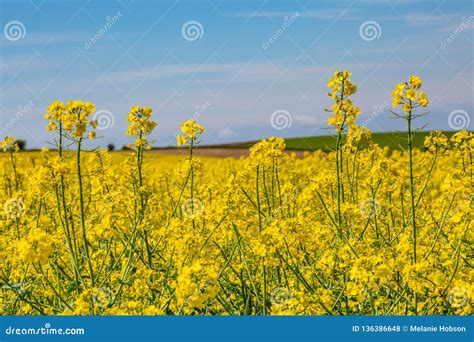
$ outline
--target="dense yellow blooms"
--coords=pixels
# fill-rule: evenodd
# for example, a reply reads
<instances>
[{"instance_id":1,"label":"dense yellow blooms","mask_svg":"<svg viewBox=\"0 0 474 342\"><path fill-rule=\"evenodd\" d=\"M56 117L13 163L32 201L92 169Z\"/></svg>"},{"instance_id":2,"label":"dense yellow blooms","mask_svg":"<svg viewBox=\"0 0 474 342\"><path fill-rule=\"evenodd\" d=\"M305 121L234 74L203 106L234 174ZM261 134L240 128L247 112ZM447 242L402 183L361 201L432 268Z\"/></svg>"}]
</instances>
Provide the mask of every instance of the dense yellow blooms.
<instances>
[{"instance_id":1,"label":"dense yellow blooms","mask_svg":"<svg viewBox=\"0 0 474 342\"><path fill-rule=\"evenodd\" d=\"M327 94L336 101L335 102L328 111L333 113L334 115L328 118L328 124L333 125L338 133L345 130L345 126L351 126L355 123L355 119L360 113L360 108L355 106L349 97L350 96L356 93L357 89L356 85L352 83L350 76L353 74L348 71L344 71L340 70L335 72L328 82L327 86L331 88L331 92Z\"/></svg>"},{"instance_id":2,"label":"dense yellow blooms","mask_svg":"<svg viewBox=\"0 0 474 342\"><path fill-rule=\"evenodd\" d=\"M20 260L26 263L33 263L38 262L41 264L45 264L47 260L53 249L51 242L47 233L39 229L32 229L25 238L21 239L17 244L18 256Z\"/></svg>"},{"instance_id":3,"label":"dense yellow blooms","mask_svg":"<svg viewBox=\"0 0 474 342\"><path fill-rule=\"evenodd\" d=\"M393 101L392 103L394 108L398 107L401 104L403 104L403 111L406 113L410 112L414 107L418 106L427 107L429 102L424 91L418 91L422 85L422 80L416 75L411 75L408 82L401 83L396 86L392 93L392 97Z\"/></svg>"},{"instance_id":4,"label":"dense yellow blooms","mask_svg":"<svg viewBox=\"0 0 474 342\"><path fill-rule=\"evenodd\" d=\"M19 151L19 147L15 137L6 136L2 142L1 143L2 150L5 152L9 151L10 152L15 152Z\"/></svg>"},{"instance_id":5,"label":"dense yellow blooms","mask_svg":"<svg viewBox=\"0 0 474 342\"><path fill-rule=\"evenodd\" d=\"M81 100L70 100L65 104L58 101L52 102L48 108L47 112L43 117L49 121L47 128L50 131L54 131L59 129L63 129L71 134L71 139L82 139L89 125L93 129L96 127L97 123L89 118L95 111L95 106L90 102L85 102ZM93 139L95 135L94 131L89 131L89 138Z\"/></svg>"},{"instance_id":6,"label":"dense yellow blooms","mask_svg":"<svg viewBox=\"0 0 474 342\"><path fill-rule=\"evenodd\" d=\"M202 126L195 122L195 120L185 120L181 126L180 131L185 134L176 136L178 146L190 146L196 142L205 130Z\"/></svg>"},{"instance_id":7,"label":"dense yellow blooms","mask_svg":"<svg viewBox=\"0 0 474 342\"><path fill-rule=\"evenodd\" d=\"M449 146L448 142L448 138L442 133L438 131L433 131L426 137L425 138L424 145L429 151L434 152L442 152L446 150Z\"/></svg>"},{"instance_id":8,"label":"dense yellow blooms","mask_svg":"<svg viewBox=\"0 0 474 342\"><path fill-rule=\"evenodd\" d=\"M152 115L152 109L148 107L133 106L127 117L129 124L127 132L127 135L132 136L136 138L135 142L133 146L137 150L140 148L148 149L152 147L147 139L147 138L158 124L151 119Z\"/></svg>"},{"instance_id":9,"label":"dense yellow blooms","mask_svg":"<svg viewBox=\"0 0 474 342\"><path fill-rule=\"evenodd\" d=\"M274 137L270 137L268 140L264 139L256 144L250 148L250 160L254 162L256 165L269 166L284 155L285 145L284 139Z\"/></svg>"},{"instance_id":10,"label":"dense yellow blooms","mask_svg":"<svg viewBox=\"0 0 474 342\"><path fill-rule=\"evenodd\" d=\"M125 315L199 314L204 315L305 315L342 314L383 315L430 314L472 315L474 273L471 261L473 233L471 224L472 212L473 133L465 131L454 134L450 139L437 131L426 137L425 149L413 151L416 192L417 246L418 262L412 263L412 237L410 226L408 155L404 150L391 152L372 143L370 131L353 123L346 132L338 161L344 170L339 176L339 208L337 198L336 152L315 151L301 158L286 152L284 139L271 137L255 144L246 158L226 159L168 156L151 151L143 152L154 126L149 108L133 107L128 116L130 134L140 141L129 155L104 151L81 151L81 178L77 171L76 151L19 152L8 149L16 139L10 138L5 145L8 152L1 155L0 220L0 314ZM88 120L93 105L54 102L49 108L48 127L55 126L78 138L84 131L79 126ZM345 99L357 89L349 81L349 72L337 72L329 85L336 95L342 92ZM421 79L413 77L398 87L401 102L413 97L421 105ZM188 146L197 142L205 128L190 120L182 125L182 143ZM345 115L357 116L345 107ZM342 79L347 87L342 91ZM79 121L70 117L78 114Z\"/></svg>"}]
</instances>

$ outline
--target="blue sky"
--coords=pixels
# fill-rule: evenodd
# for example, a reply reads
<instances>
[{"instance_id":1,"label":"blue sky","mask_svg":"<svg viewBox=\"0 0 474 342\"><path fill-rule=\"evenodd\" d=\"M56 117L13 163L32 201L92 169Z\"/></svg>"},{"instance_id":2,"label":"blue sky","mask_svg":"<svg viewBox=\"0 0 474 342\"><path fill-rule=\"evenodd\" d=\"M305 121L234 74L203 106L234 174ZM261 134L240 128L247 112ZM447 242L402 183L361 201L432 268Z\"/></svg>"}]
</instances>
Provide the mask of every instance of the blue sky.
<instances>
[{"instance_id":1,"label":"blue sky","mask_svg":"<svg viewBox=\"0 0 474 342\"><path fill-rule=\"evenodd\" d=\"M458 129L459 125L450 125L449 114L455 112L463 116L462 128L472 129L473 98L474 12L471 0L359 0L228 1L224 0L180 1L108 0L94 1L1 0L0 23L3 29L0 39L0 135L13 135L26 140L29 147L42 147L52 136L45 131L44 111L52 100L82 99L94 102L98 111L107 118L111 114L114 120L104 121L107 129L97 132L102 138L94 142L93 146L114 143L118 148L130 140L126 136L126 115L132 105L151 106L159 124L153 136L156 145L172 145L181 121L194 116L207 128L204 139L207 144L258 139L271 135L286 137L328 134L324 109L331 105L326 86L328 77L337 69L350 69L359 90L354 99L363 111L357 122L377 132L403 128L403 122L392 119L390 112L390 93L394 85L414 73L421 75L430 103L430 115L418 124L429 123L427 129ZM272 121L272 113L285 116L283 127ZM190 32L184 29L191 24Z\"/></svg>"}]
</instances>

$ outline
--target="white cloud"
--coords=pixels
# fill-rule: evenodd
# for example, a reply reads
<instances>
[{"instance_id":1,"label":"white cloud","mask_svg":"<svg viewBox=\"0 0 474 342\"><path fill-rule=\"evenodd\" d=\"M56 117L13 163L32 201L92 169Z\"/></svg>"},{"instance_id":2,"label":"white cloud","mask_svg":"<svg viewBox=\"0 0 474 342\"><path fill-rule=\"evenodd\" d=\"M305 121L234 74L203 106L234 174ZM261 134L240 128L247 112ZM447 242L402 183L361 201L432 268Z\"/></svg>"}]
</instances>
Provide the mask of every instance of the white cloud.
<instances>
[{"instance_id":1,"label":"white cloud","mask_svg":"<svg viewBox=\"0 0 474 342\"><path fill-rule=\"evenodd\" d=\"M78 33L70 32L66 34L58 34L57 32L47 33L29 33L28 28L26 26L25 38L14 41L10 41L3 37L0 41L0 47L11 46L21 46L50 45L61 44L79 42L86 42L88 35L84 33Z\"/></svg>"},{"instance_id":2,"label":"white cloud","mask_svg":"<svg viewBox=\"0 0 474 342\"><path fill-rule=\"evenodd\" d=\"M254 62L250 63L209 64L192 64L184 65L176 64L160 65L150 68L145 68L138 70L134 69L109 73L101 80L104 82L110 81L115 82L132 82L157 79L169 78L177 76L187 76L198 75L201 77L206 74L228 74L231 80L233 76L245 77L246 80L253 79L270 79L279 76L284 69L280 65L268 62ZM313 72L317 71L321 71L321 67L305 66L297 68L311 68Z\"/></svg>"},{"instance_id":3,"label":"white cloud","mask_svg":"<svg viewBox=\"0 0 474 342\"><path fill-rule=\"evenodd\" d=\"M322 10L318 10L301 12L300 15L302 18L313 19L324 19L333 20L337 18L343 14L349 9L347 8L342 8L340 9ZM351 15L346 18L346 19L350 19L354 20L358 19L358 16L354 15L354 11L351 11Z\"/></svg>"},{"instance_id":4,"label":"white cloud","mask_svg":"<svg viewBox=\"0 0 474 342\"><path fill-rule=\"evenodd\" d=\"M416 3L431 2L434 0L358 0L365 3L375 4L386 5L394 6L395 7L400 4L411 4Z\"/></svg>"},{"instance_id":5,"label":"white cloud","mask_svg":"<svg viewBox=\"0 0 474 342\"><path fill-rule=\"evenodd\" d=\"M328 9L322 10L300 11L269 11L243 12L236 13L229 16L249 19L256 18L279 18L284 19L285 17L289 17L293 15L297 12L301 18L312 19L329 20L337 18L337 17L346 10L343 8L339 9ZM353 20L354 18L352 15L351 17Z\"/></svg>"},{"instance_id":6,"label":"white cloud","mask_svg":"<svg viewBox=\"0 0 474 342\"><path fill-rule=\"evenodd\" d=\"M228 127L221 129L218 132L218 138L222 139L233 138L238 136L238 133L230 128Z\"/></svg>"},{"instance_id":7,"label":"white cloud","mask_svg":"<svg viewBox=\"0 0 474 342\"><path fill-rule=\"evenodd\" d=\"M294 115L294 117L293 118L295 122L304 125L312 125L321 124L322 122L321 118L317 116L313 115Z\"/></svg>"}]
</instances>

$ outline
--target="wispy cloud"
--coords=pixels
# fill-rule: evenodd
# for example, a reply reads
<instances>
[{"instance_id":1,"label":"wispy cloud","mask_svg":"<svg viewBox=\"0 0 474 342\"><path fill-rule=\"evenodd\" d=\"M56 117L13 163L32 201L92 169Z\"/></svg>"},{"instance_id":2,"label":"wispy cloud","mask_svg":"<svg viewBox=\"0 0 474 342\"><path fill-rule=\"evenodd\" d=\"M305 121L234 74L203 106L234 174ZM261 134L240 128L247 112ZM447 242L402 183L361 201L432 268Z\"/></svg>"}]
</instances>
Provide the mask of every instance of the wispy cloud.
<instances>
[{"instance_id":1,"label":"wispy cloud","mask_svg":"<svg viewBox=\"0 0 474 342\"><path fill-rule=\"evenodd\" d=\"M220 129L218 132L218 138L223 139L228 139L238 137L238 133L234 130L230 128L226 127L227 128Z\"/></svg>"},{"instance_id":2,"label":"wispy cloud","mask_svg":"<svg viewBox=\"0 0 474 342\"><path fill-rule=\"evenodd\" d=\"M7 40L3 35L0 41L0 47L13 46L34 46L49 45L47 46L56 45L61 45L69 43L84 42L87 40L90 35L83 33L74 32L70 32L67 34L63 34L55 32L47 33L29 33L26 28L25 38L14 41Z\"/></svg>"},{"instance_id":3,"label":"wispy cloud","mask_svg":"<svg viewBox=\"0 0 474 342\"><path fill-rule=\"evenodd\" d=\"M419 12L415 11L411 12L403 11L401 13L378 16L373 16L380 21L402 21L410 26L417 27L429 25L434 25L445 24L450 21L458 21L465 14L459 13L449 13ZM338 9L330 9L316 10L300 11L296 10L292 12L272 11L240 12L229 15L231 16L249 19L270 18L279 18L283 19L292 15L298 11L299 18L321 20L333 20L344 14L347 8L340 8ZM363 13L360 8L350 10L350 15L345 15L343 19L354 21L365 19L367 15ZM415 2L415 0L400 0L393 3L408 3ZM388 5L388 2L378 0L373 2ZM369 0L364 0L368 3L373 3Z\"/></svg>"},{"instance_id":4,"label":"wispy cloud","mask_svg":"<svg viewBox=\"0 0 474 342\"><path fill-rule=\"evenodd\" d=\"M239 70L245 67L246 64L234 63L232 64L192 64L182 65L178 64L166 65L156 65L155 67L145 68L138 70L134 69L109 73L105 77L107 81L118 82L133 82L146 80L170 78L177 76L186 76L208 74L236 72L234 71Z\"/></svg>"},{"instance_id":5,"label":"wispy cloud","mask_svg":"<svg viewBox=\"0 0 474 342\"><path fill-rule=\"evenodd\" d=\"M149 68L144 68L140 70L133 69L109 73L104 77L104 81L121 82L134 82L146 80L161 79L184 76L185 77L197 76L202 77L206 75L224 75L225 79L231 79L232 77L243 76L249 79L259 80L260 79L269 79L277 77L283 72L282 64L267 62L257 62L247 63L243 62L240 63L204 64L188 64L184 65L178 64L159 65ZM320 71L324 68L315 66L299 66L298 69L304 68L307 72L312 71ZM291 72L295 72L294 67Z\"/></svg>"},{"instance_id":6,"label":"wispy cloud","mask_svg":"<svg viewBox=\"0 0 474 342\"><path fill-rule=\"evenodd\" d=\"M423 13L409 13L393 18L396 19L402 20L406 23L411 26L426 26L427 24L432 25L437 25L441 23L445 23L449 21L449 17L443 14Z\"/></svg>"},{"instance_id":7,"label":"wispy cloud","mask_svg":"<svg viewBox=\"0 0 474 342\"><path fill-rule=\"evenodd\" d=\"M387 6L387 5L392 6L397 6L401 4L413 4L418 3L433 2L433 0L359 0L359 2L373 4ZM442 0L438 0L438 2L444 1Z\"/></svg>"},{"instance_id":8,"label":"wispy cloud","mask_svg":"<svg viewBox=\"0 0 474 342\"><path fill-rule=\"evenodd\" d=\"M304 125L313 125L320 124L322 123L322 119L320 116L312 115L295 115L294 118L293 118L296 123Z\"/></svg>"},{"instance_id":9,"label":"wispy cloud","mask_svg":"<svg viewBox=\"0 0 474 342\"><path fill-rule=\"evenodd\" d=\"M408 25L412 27L441 26L446 27L446 24L451 24L454 22L460 22L465 19L465 14L461 13L448 13L418 12L412 12L410 13L404 13L393 15L388 15L379 17L378 20L389 21L401 21Z\"/></svg>"},{"instance_id":10,"label":"wispy cloud","mask_svg":"<svg viewBox=\"0 0 474 342\"><path fill-rule=\"evenodd\" d=\"M279 11L266 11L246 12L242 12L231 14L229 16L249 19L258 18L284 18L293 15L297 12L300 18L310 19L331 20L336 18L346 10L342 8L340 9L327 9L321 10L301 11L297 10L293 11L285 11L287 12ZM353 17L351 12L351 19L357 19Z\"/></svg>"}]
</instances>

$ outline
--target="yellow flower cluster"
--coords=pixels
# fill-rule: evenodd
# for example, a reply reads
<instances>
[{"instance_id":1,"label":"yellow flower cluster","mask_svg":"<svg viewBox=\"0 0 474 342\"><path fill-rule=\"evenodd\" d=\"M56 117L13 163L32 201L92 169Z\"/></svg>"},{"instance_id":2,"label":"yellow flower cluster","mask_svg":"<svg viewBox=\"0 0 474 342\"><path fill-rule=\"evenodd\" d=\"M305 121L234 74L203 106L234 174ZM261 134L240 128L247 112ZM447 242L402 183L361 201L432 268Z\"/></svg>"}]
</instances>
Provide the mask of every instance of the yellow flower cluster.
<instances>
[{"instance_id":1,"label":"yellow flower cluster","mask_svg":"<svg viewBox=\"0 0 474 342\"><path fill-rule=\"evenodd\" d=\"M63 102L57 101L53 101L50 105L47 110L47 112L44 116L45 120L50 120L48 124L47 129L50 131L54 131L58 129L58 124L62 123L65 113L65 106Z\"/></svg>"},{"instance_id":2,"label":"yellow flower cluster","mask_svg":"<svg viewBox=\"0 0 474 342\"><path fill-rule=\"evenodd\" d=\"M205 130L203 126L199 125L195 120L190 119L184 121L180 128L181 132L185 135L177 135L176 138L178 146L190 146L196 142Z\"/></svg>"},{"instance_id":3,"label":"yellow flower cluster","mask_svg":"<svg viewBox=\"0 0 474 342\"><path fill-rule=\"evenodd\" d=\"M136 137L136 142L135 140L134 146L137 150L140 147L147 149L151 148L147 139L147 136L150 135L153 130L157 125L157 123L151 120L152 114L152 109L149 107L145 107L133 106L127 117L129 124L127 132L127 135Z\"/></svg>"},{"instance_id":4,"label":"yellow flower cluster","mask_svg":"<svg viewBox=\"0 0 474 342\"><path fill-rule=\"evenodd\" d=\"M54 131L59 129L63 129L72 134L72 137L76 139L82 139L87 130L87 127L96 128L97 123L94 121L89 121L90 117L95 111L95 106L90 102L85 102L81 100L69 100L65 105L64 103L57 101L51 103L44 118L49 121L47 128L50 131ZM93 130L89 132L89 138L92 139L96 136Z\"/></svg>"},{"instance_id":5,"label":"yellow flower cluster","mask_svg":"<svg viewBox=\"0 0 474 342\"><path fill-rule=\"evenodd\" d=\"M285 147L285 143L284 139L275 137L270 137L270 138L262 140L250 148L250 158L255 164L264 165L268 165L281 158L284 154Z\"/></svg>"},{"instance_id":6,"label":"yellow flower cluster","mask_svg":"<svg viewBox=\"0 0 474 342\"><path fill-rule=\"evenodd\" d=\"M19 147L17 143L16 142L16 138L14 137L8 136L7 135L1 143L2 150L5 152L9 151L10 152L15 152L19 151Z\"/></svg>"},{"instance_id":7,"label":"yellow flower cluster","mask_svg":"<svg viewBox=\"0 0 474 342\"><path fill-rule=\"evenodd\" d=\"M22 261L28 263L36 263L45 264L48 258L53 251L53 247L49 238L48 234L43 231L39 229L32 229L26 237L17 242L18 257Z\"/></svg>"},{"instance_id":8,"label":"yellow flower cluster","mask_svg":"<svg viewBox=\"0 0 474 342\"><path fill-rule=\"evenodd\" d=\"M186 266L181 268L176 281L177 305L187 311L189 308L200 309L210 300L215 298L218 292L219 287L217 282L219 274L218 266L213 263L210 263L205 260L199 260L199 259Z\"/></svg>"},{"instance_id":9,"label":"yellow flower cluster","mask_svg":"<svg viewBox=\"0 0 474 342\"><path fill-rule=\"evenodd\" d=\"M332 112L334 115L328 118L328 124L334 126L337 132L340 132L344 130L346 125L350 127L355 123L355 119L360 113L360 108L354 105L349 97L357 92L357 86L353 84L350 77L353 74L348 71L339 70L334 73L333 77L331 77L327 85L332 90L328 94L335 102L328 111Z\"/></svg>"},{"instance_id":10,"label":"yellow flower cluster","mask_svg":"<svg viewBox=\"0 0 474 342\"><path fill-rule=\"evenodd\" d=\"M393 102L392 103L394 108L398 107L399 105L403 104L403 111L408 114L412 109L419 106L423 107L427 107L429 102L424 91L419 91L422 85L422 80L416 75L411 75L408 82L404 82L396 85L395 89L392 93Z\"/></svg>"},{"instance_id":11,"label":"yellow flower cluster","mask_svg":"<svg viewBox=\"0 0 474 342\"><path fill-rule=\"evenodd\" d=\"M442 132L438 131L432 131L429 135L425 137L424 145L429 151L434 152L441 152L445 151L448 147L448 139Z\"/></svg>"},{"instance_id":12,"label":"yellow flower cluster","mask_svg":"<svg viewBox=\"0 0 474 342\"><path fill-rule=\"evenodd\" d=\"M327 84L327 87L331 88L331 92L327 94L333 99L337 100L343 97L347 97L353 94L355 94L357 90L357 86L351 82L350 75L351 77L352 73L346 70L339 70L335 71Z\"/></svg>"}]
</instances>

